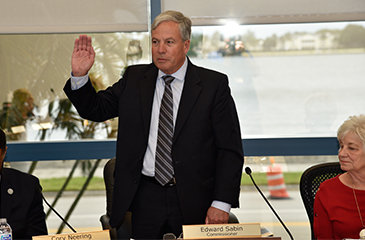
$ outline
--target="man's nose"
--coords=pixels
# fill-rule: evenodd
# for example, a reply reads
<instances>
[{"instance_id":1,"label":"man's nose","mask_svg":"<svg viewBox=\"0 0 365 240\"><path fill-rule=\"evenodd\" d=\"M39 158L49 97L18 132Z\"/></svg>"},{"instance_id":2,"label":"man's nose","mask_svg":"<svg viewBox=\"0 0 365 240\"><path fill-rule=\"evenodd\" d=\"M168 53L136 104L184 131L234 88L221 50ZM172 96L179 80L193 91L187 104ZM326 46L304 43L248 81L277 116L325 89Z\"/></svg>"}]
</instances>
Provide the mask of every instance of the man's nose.
<instances>
[{"instance_id":1,"label":"man's nose","mask_svg":"<svg viewBox=\"0 0 365 240\"><path fill-rule=\"evenodd\" d=\"M158 52L161 53L165 53L166 49L165 48L165 44L164 43L160 43L158 47Z\"/></svg>"}]
</instances>

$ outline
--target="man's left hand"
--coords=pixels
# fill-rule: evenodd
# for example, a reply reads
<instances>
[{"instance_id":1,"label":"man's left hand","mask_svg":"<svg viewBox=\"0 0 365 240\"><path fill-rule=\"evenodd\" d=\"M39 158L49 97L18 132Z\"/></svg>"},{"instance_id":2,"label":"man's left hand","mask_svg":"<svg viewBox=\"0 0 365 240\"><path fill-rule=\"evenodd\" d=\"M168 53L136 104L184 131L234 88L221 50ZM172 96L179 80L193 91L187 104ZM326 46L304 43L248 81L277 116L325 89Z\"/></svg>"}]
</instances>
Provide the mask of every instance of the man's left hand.
<instances>
[{"instance_id":1,"label":"man's left hand","mask_svg":"<svg viewBox=\"0 0 365 240\"><path fill-rule=\"evenodd\" d=\"M211 206L208 210L207 215L205 221L206 224L227 224L229 219L229 213L226 212L216 208L212 207Z\"/></svg>"}]
</instances>

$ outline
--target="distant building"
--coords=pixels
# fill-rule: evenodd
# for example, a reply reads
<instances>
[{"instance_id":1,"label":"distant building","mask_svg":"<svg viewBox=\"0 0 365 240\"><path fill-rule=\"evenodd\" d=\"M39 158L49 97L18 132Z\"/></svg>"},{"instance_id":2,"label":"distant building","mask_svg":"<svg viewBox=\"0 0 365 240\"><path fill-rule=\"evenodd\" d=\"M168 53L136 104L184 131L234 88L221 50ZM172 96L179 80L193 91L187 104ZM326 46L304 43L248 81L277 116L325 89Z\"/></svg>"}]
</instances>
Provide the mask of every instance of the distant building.
<instances>
[{"instance_id":1,"label":"distant building","mask_svg":"<svg viewBox=\"0 0 365 240\"><path fill-rule=\"evenodd\" d=\"M288 35L284 37L278 39L275 50L279 51L306 50L319 50L332 49L337 46L335 39L335 35L329 32L324 32L326 33L316 34L305 33L301 34L300 33Z\"/></svg>"}]
</instances>

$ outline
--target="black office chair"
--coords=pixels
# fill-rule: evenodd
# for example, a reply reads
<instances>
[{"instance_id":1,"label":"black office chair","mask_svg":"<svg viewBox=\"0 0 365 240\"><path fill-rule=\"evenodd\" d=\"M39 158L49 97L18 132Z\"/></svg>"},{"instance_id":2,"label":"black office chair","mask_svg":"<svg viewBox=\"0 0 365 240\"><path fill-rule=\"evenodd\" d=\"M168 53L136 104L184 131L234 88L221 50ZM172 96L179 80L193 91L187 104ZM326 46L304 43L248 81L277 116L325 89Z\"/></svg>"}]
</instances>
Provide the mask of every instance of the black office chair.
<instances>
[{"instance_id":1,"label":"black office chair","mask_svg":"<svg viewBox=\"0 0 365 240\"><path fill-rule=\"evenodd\" d=\"M316 165L310 167L304 171L301 177L300 182L300 194L308 216L310 222L312 239L315 239L314 235L313 226L313 208L315 196L320 185L324 181L345 172L340 167L339 162L329 162L327 163L323 163Z\"/></svg>"},{"instance_id":2,"label":"black office chair","mask_svg":"<svg viewBox=\"0 0 365 240\"><path fill-rule=\"evenodd\" d=\"M127 212L120 227L118 229L112 228L109 223L110 215L111 211L114 181L115 157L108 161L104 167L104 179L106 190L106 197L107 205L106 210L107 210L106 214L105 214L100 217L100 221L102 225L103 230L109 229L110 233L110 239L130 239L132 236L131 213L132 212ZM239 223L238 219L233 213L229 213L229 223Z\"/></svg>"},{"instance_id":3,"label":"black office chair","mask_svg":"<svg viewBox=\"0 0 365 240\"><path fill-rule=\"evenodd\" d=\"M108 161L104 167L104 180L106 191L106 213L100 217L100 221L102 225L103 230L109 229L110 233L110 239L129 239L132 237L131 212L127 212L122 222L121 226L117 229L110 226L109 222L112 204L112 201L114 182L115 157Z\"/></svg>"}]
</instances>

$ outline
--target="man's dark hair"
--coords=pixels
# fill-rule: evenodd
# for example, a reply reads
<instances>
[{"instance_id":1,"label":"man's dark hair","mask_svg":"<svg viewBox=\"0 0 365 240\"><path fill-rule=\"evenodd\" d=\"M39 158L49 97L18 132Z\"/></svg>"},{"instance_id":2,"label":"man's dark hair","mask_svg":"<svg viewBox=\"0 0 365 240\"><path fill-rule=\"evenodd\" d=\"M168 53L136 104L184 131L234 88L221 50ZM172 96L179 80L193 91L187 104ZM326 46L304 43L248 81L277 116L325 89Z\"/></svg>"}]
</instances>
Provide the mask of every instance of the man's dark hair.
<instances>
[{"instance_id":1,"label":"man's dark hair","mask_svg":"<svg viewBox=\"0 0 365 240\"><path fill-rule=\"evenodd\" d=\"M0 149L4 151L6 147L6 137L5 133L1 128L0 131Z\"/></svg>"}]
</instances>

